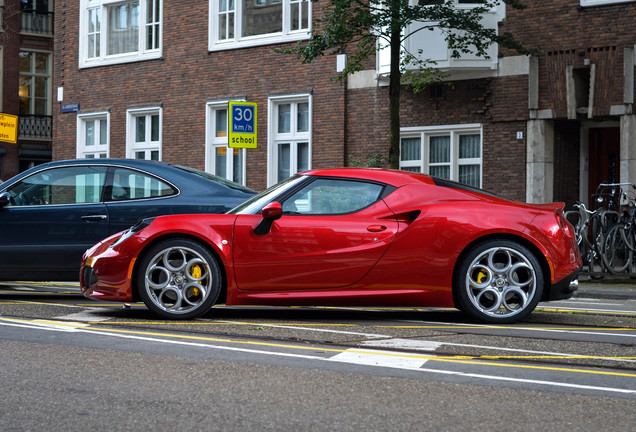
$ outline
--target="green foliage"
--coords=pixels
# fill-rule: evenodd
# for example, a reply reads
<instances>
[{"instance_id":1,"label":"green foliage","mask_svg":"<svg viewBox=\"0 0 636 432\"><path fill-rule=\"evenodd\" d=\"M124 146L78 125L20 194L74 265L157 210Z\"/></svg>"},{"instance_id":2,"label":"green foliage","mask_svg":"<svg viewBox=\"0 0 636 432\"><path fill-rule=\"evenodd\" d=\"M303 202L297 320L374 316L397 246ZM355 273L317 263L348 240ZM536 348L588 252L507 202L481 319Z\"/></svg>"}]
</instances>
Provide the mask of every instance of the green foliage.
<instances>
[{"instance_id":1,"label":"green foliage","mask_svg":"<svg viewBox=\"0 0 636 432\"><path fill-rule=\"evenodd\" d=\"M378 168L385 167L387 162L386 158L383 154L379 153L374 153L369 155L364 166L370 168ZM363 165L361 159L357 158L351 154L349 156L349 167L362 167Z\"/></svg>"},{"instance_id":2,"label":"green foliage","mask_svg":"<svg viewBox=\"0 0 636 432\"><path fill-rule=\"evenodd\" d=\"M420 92L432 84L442 82L446 76L437 69L435 62L421 57L421 53L408 52L405 42L407 38L418 32L439 31L444 35L452 58L458 58L468 53L488 59L488 49L493 43L525 53L529 53L510 33L498 34L496 30L482 26L483 15L504 3L516 9L526 8L521 0L488 0L467 8L458 8L455 0L418 0L413 4L408 0L329 0L323 10L316 13L315 25L310 40L298 42L292 49L275 50L284 53L295 54L304 63L308 63L327 54L347 53L348 57L346 67L336 78L341 79L365 68L368 59L374 57L379 47L390 47L392 71L389 77L390 117L390 137L388 159L390 168L399 168L399 115L400 85L405 84L414 92ZM405 32L406 28L414 28L410 33ZM409 27L409 25L418 22L417 26Z\"/></svg>"},{"instance_id":3,"label":"green foliage","mask_svg":"<svg viewBox=\"0 0 636 432\"><path fill-rule=\"evenodd\" d=\"M429 84L440 81L444 77L437 71L435 62L429 59L420 59L417 53L409 53L404 45L405 40L416 32L442 30L454 59L470 53L487 58L487 50L491 44L497 43L503 46L525 52L521 44L508 33L498 35L494 29L484 28L481 23L483 14L502 3L506 3L517 9L526 8L520 0L486 0L483 4L470 8L457 8L453 0L446 0L442 3L432 0L421 0L413 6L408 0L330 0L321 12L317 13L316 25L309 40L299 42L291 49L275 50L284 53L296 54L303 63L308 63L327 54L348 53L348 60L345 68L337 78L342 79L348 75L364 69L367 60L377 52L378 44L389 46L396 43L401 45L403 54L400 64L400 72L408 76L409 84L420 90ZM393 28L404 29L413 22L430 23L409 34L402 32L400 40L392 40L392 32Z\"/></svg>"}]
</instances>

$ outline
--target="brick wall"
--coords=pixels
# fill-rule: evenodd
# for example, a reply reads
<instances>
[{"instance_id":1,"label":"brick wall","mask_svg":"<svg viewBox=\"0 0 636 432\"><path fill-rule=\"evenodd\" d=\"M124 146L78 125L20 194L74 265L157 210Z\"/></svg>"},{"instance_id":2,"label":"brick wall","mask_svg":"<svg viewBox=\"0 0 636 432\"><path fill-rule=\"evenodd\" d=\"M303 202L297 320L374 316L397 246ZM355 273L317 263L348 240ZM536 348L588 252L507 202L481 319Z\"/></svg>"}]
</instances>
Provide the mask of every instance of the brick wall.
<instances>
[{"instance_id":1,"label":"brick wall","mask_svg":"<svg viewBox=\"0 0 636 432\"><path fill-rule=\"evenodd\" d=\"M500 31L512 33L540 58L540 94L539 109L554 109L559 117L565 117L565 95L564 68L566 64L570 64L575 68L589 68L585 63L587 59L597 67L595 89L595 116L609 115L609 106L623 104L623 48L633 47L636 34L636 8L634 3L614 4L592 7L580 7L580 0L535 0L523 3L529 7L519 12L508 7L506 19L500 26ZM503 55L513 55L515 53L502 49Z\"/></svg>"},{"instance_id":2,"label":"brick wall","mask_svg":"<svg viewBox=\"0 0 636 432\"><path fill-rule=\"evenodd\" d=\"M196 1L173 0L164 3L163 58L124 64L78 69L78 31L79 19L77 2L58 1L58 10L62 16L56 23L56 38L64 48L59 50L56 59L56 86L64 86L64 103L80 103L80 114L106 110L111 113L110 134L111 157L125 157L126 129L126 109L149 106L161 106L163 110L163 161L182 163L200 169L204 169L205 121L205 102L247 97L248 102L258 102L258 149L247 149L247 170L248 186L258 189L266 187L268 97L306 93L312 94L312 121L313 167L343 166L344 162L344 83L331 81L336 75L334 56L326 56L307 65L301 64L294 55L273 53L271 49L285 46L266 46L214 52L208 52L208 1ZM60 114L60 105L56 104L54 159L74 158L76 150L76 113ZM184 10L192 11L185 20L183 15ZM314 4L314 11L321 6Z\"/></svg>"}]
</instances>

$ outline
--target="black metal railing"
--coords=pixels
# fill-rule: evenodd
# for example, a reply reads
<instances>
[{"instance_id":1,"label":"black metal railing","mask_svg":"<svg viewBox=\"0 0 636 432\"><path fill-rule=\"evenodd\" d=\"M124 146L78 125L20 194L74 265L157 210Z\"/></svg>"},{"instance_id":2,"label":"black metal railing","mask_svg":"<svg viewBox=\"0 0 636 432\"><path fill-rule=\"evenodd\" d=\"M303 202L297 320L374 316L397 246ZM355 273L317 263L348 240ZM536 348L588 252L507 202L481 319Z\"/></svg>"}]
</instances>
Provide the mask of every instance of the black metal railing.
<instances>
[{"instance_id":1,"label":"black metal railing","mask_svg":"<svg viewBox=\"0 0 636 432\"><path fill-rule=\"evenodd\" d=\"M52 139L52 116L34 115L26 115L23 114L19 115L18 130L18 139Z\"/></svg>"},{"instance_id":2,"label":"black metal railing","mask_svg":"<svg viewBox=\"0 0 636 432\"><path fill-rule=\"evenodd\" d=\"M47 36L53 36L53 12L44 12L31 9L21 9L20 31L24 33L29 33Z\"/></svg>"}]
</instances>

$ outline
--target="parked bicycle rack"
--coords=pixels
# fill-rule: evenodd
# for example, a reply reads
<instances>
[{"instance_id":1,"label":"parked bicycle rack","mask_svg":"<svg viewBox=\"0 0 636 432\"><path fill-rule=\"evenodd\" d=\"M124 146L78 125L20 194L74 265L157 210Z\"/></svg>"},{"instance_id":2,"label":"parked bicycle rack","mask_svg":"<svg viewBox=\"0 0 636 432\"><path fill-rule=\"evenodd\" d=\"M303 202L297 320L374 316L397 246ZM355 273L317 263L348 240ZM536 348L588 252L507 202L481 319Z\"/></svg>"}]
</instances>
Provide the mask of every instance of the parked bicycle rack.
<instances>
[{"instance_id":1,"label":"parked bicycle rack","mask_svg":"<svg viewBox=\"0 0 636 432\"><path fill-rule=\"evenodd\" d=\"M578 202L574 205L575 210L565 212L567 219L573 224L583 263L582 274L594 279L600 279L608 275L636 277L636 185L629 183L599 184L596 193L592 195L596 209L592 211L587 209L584 203Z\"/></svg>"}]
</instances>

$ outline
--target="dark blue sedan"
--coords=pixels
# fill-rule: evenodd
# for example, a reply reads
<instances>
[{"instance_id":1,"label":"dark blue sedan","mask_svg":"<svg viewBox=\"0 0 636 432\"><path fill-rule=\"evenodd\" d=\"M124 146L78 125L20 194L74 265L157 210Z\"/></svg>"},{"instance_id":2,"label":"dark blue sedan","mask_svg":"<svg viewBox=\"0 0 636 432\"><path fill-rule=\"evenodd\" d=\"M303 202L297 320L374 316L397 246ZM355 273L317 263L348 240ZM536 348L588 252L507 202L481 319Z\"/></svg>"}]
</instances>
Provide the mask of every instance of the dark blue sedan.
<instances>
[{"instance_id":1,"label":"dark blue sedan","mask_svg":"<svg viewBox=\"0 0 636 432\"><path fill-rule=\"evenodd\" d=\"M82 159L78 160L57 161L39 165L15 176L0 185L0 280L57 281L78 281L80 261L85 250L111 234L127 229L142 218L167 214L208 213L224 213L255 194L253 190L217 176L182 166L158 162L127 159Z\"/></svg>"}]
</instances>

